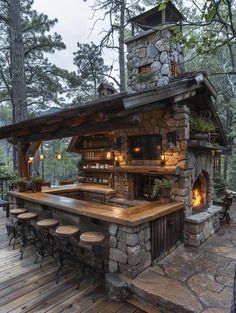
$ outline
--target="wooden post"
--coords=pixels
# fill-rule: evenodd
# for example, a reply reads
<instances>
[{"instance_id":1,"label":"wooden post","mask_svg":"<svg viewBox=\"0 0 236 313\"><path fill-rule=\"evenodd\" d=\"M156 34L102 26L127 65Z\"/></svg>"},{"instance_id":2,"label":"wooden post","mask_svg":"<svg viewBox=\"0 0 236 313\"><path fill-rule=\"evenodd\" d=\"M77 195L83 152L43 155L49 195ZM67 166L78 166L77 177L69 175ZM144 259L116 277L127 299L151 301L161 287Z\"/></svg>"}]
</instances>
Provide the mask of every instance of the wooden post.
<instances>
[{"instance_id":1,"label":"wooden post","mask_svg":"<svg viewBox=\"0 0 236 313\"><path fill-rule=\"evenodd\" d=\"M29 177L29 168L25 153L24 145L20 143L17 144L18 152L18 175L21 177Z\"/></svg>"}]
</instances>

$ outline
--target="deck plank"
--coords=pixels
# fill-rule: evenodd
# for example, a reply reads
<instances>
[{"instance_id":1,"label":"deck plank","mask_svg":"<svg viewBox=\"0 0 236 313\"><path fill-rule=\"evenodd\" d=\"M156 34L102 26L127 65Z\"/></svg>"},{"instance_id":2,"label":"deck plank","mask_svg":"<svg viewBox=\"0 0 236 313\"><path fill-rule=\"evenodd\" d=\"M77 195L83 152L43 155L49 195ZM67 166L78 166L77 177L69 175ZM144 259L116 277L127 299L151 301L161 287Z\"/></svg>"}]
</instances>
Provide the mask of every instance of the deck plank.
<instances>
[{"instance_id":1,"label":"deck plank","mask_svg":"<svg viewBox=\"0 0 236 313\"><path fill-rule=\"evenodd\" d=\"M139 311L135 306L125 303L116 303L109 300L105 292L104 284L98 283L95 292L96 299L95 303L92 302L91 289L91 284L89 280L82 281L79 291L76 288L77 286L73 270L71 268L65 269L59 284L56 284L56 275L57 265L52 258L46 258L43 265L43 272L39 268L39 262L34 264L36 254L36 250L32 247L26 249L23 260L19 260L19 244L14 251L8 244L9 239L6 233L5 222L6 222L5 213L0 211L0 312L7 313L73 313L130 313L144 313L144 311Z\"/></svg>"}]
</instances>

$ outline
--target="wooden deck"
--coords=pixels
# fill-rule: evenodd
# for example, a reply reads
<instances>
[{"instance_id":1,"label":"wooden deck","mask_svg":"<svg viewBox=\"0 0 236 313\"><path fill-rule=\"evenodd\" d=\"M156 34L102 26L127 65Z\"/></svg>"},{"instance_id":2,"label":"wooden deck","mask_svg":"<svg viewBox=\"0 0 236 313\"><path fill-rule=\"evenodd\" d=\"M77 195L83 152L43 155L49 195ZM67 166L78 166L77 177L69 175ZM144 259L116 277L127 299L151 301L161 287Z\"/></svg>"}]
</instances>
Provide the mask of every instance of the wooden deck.
<instances>
[{"instance_id":1,"label":"wooden deck","mask_svg":"<svg viewBox=\"0 0 236 313\"><path fill-rule=\"evenodd\" d=\"M87 313L143 313L145 312L132 305L127 303L116 303L109 300L105 293L104 285L98 284L96 290L96 302L92 303L91 293L91 289L89 285L89 281L84 281L81 285L80 290L76 290L76 283L72 271L68 268L67 272L62 277L58 286L55 279L56 266L54 261L50 258L46 258L43 267L43 271L39 271L39 264L34 264L35 254L34 248L26 250L23 260L19 260L19 249L13 250L8 245L8 238L6 234L5 223L5 213L0 212L0 313L24 313L28 312L35 313L61 313L59 312L70 313L80 312Z\"/></svg>"}]
</instances>

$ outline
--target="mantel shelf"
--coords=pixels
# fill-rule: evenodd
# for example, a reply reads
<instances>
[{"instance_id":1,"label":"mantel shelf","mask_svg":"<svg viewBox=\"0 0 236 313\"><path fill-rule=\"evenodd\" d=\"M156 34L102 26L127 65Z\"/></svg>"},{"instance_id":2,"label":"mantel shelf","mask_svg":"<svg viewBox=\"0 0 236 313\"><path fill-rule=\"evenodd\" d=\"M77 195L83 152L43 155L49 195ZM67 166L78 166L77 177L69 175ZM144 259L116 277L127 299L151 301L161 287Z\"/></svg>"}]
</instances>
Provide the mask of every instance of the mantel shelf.
<instances>
[{"instance_id":1,"label":"mantel shelf","mask_svg":"<svg viewBox=\"0 0 236 313\"><path fill-rule=\"evenodd\" d=\"M109 166L109 169L103 169L99 168L101 169L95 168L85 168L81 169L81 171L92 172L103 172L110 173L111 171Z\"/></svg>"},{"instance_id":2,"label":"mantel shelf","mask_svg":"<svg viewBox=\"0 0 236 313\"><path fill-rule=\"evenodd\" d=\"M137 173L141 174L158 175L179 175L180 173L180 168L175 166L120 166L116 167L109 167L109 169L110 171L120 173L118 172L129 173Z\"/></svg>"},{"instance_id":3,"label":"mantel shelf","mask_svg":"<svg viewBox=\"0 0 236 313\"><path fill-rule=\"evenodd\" d=\"M103 162L107 164L110 163L114 164L112 163L114 163L114 159L97 158L96 158L85 158L87 159L83 159L84 163L93 162Z\"/></svg>"},{"instance_id":4,"label":"mantel shelf","mask_svg":"<svg viewBox=\"0 0 236 313\"><path fill-rule=\"evenodd\" d=\"M207 142L196 140L189 140L188 145L188 149L196 149L213 150L225 150L225 147L220 146L220 145Z\"/></svg>"},{"instance_id":5,"label":"mantel shelf","mask_svg":"<svg viewBox=\"0 0 236 313\"><path fill-rule=\"evenodd\" d=\"M108 147L98 147L94 148L96 147L92 148L93 147L89 148L84 148L76 147L76 152L84 152L89 151L87 152L92 151L90 152L97 151L109 151L113 148L110 146L106 146Z\"/></svg>"}]
</instances>

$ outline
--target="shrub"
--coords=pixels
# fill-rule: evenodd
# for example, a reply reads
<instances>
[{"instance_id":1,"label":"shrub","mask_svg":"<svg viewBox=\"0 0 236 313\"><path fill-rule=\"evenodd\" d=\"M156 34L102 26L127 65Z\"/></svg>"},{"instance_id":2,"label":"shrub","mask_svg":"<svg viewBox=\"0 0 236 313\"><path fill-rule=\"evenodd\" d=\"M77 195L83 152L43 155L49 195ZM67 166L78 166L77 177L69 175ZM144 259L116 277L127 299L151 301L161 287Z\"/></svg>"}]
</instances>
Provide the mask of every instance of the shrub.
<instances>
[{"instance_id":1,"label":"shrub","mask_svg":"<svg viewBox=\"0 0 236 313\"><path fill-rule=\"evenodd\" d=\"M213 132L215 131L215 127L212 121L199 116L192 115L191 117L190 115L190 132Z\"/></svg>"}]
</instances>

